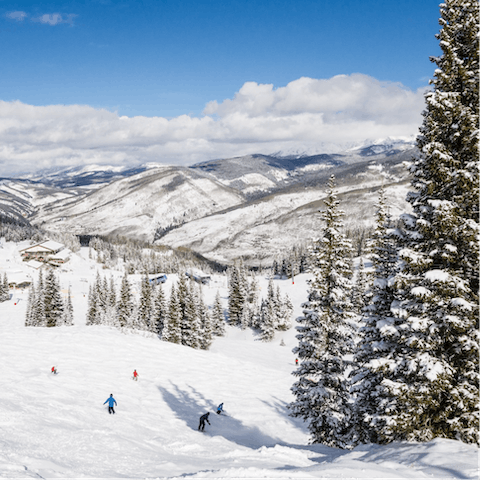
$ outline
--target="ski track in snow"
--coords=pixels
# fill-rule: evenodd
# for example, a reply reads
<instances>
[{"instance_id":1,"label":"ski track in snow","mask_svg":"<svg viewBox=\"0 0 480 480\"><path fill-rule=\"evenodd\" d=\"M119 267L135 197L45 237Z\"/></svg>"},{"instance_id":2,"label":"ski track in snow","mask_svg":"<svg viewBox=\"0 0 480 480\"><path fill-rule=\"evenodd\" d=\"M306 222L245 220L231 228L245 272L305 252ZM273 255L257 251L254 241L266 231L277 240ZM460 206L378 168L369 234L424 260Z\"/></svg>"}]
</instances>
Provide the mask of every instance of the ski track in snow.
<instances>
[{"instance_id":1,"label":"ski track in snow","mask_svg":"<svg viewBox=\"0 0 480 480\"><path fill-rule=\"evenodd\" d=\"M128 334L106 327L85 327L87 281L93 282L97 270L109 277L110 273L88 259L88 249L83 249L60 272L62 289L71 285L75 317L75 327L48 328L24 328L27 292L14 291L11 300L0 304L0 364L2 368L0 395L0 478L108 478L137 479L150 478L283 478L298 479L321 478L401 479L446 478L477 479L478 448L455 441L438 439L426 444L403 443L384 446L372 445L358 447L351 452L318 445L308 445L308 433L303 422L288 416L287 404L294 399L289 389L293 382L295 331L279 332L272 343L259 342L251 331L227 327L227 336L215 339L210 351L205 352L163 342L146 334ZM288 293L295 307L294 316L301 314L301 303L306 300L307 275L300 275L294 280L276 280L282 291ZM27 269L17 251L29 244L4 244L0 251L0 273ZM226 305L226 277L214 276L211 285L202 289L206 300L211 306L218 288ZM208 411L212 412L204 434L197 431L199 416ZM109 415L104 404L111 392L118 403L115 415ZM260 277L260 296L266 294L267 278ZM226 415L215 415L215 408L223 401ZM135 368L140 374L139 382L133 382L130 376ZM170 276L164 288L167 293L176 276ZM57 366L58 376L49 372L53 365ZM112 272L119 281L122 272Z\"/></svg>"}]
</instances>

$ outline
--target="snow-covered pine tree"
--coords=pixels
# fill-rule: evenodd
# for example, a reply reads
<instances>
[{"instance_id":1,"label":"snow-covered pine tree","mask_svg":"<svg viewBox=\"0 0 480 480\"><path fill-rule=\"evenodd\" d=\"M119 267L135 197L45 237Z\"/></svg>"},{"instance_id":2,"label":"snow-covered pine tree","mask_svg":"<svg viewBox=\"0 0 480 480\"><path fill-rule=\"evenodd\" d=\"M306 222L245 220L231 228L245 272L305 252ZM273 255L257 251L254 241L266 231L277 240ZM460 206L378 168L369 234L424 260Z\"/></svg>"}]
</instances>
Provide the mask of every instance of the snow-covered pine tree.
<instances>
[{"instance_id":1,"label":"snow-covered pine tree","mask_svg":"<svg viewBox=\"0 0 480 480\"><path fill-rule=\"evenodd\" d=\"M214 303L212 312L213 334L217 336L225 336L225 318L222 305L219 291L217 289L217 292Z\"/></svg>"},{"instance_id":2,"label":"snow-covered pine tree","mask_svg":"<svg viewBox=\"0 0 480 480\"><path fill-rule=\"evenodd\" d=\"M279 287L277 285L276 294L278 307L277 318L277 330L284 331L288 330L292 326L291 322L291 318L293 311L293 306L290 299L286 293L282 298Z\"/></svg>"},{"instance_id":3,"label":"snow-covered pine tree","mask_svg":"<svg viewBox=\"0 0 480 480\"><path fill-rule=\"evenodd\" d=\"M260 336L261 340L267 342L272 341L275 335L276 315L273 304L268 298L262 300L260 311Z\"/></svg>"},{"instance_id":4,"label":"snow-covered pine tree","mask_svg":"<svg viewBox=\"0 0 480 480\"><path fill-rule=\"evenodd\" d=\"M149 274L145 273L142 278L140 295L138 313L140 325L143 325L148 331L152 331L151 319L152 315L153 305L153 294L152 287L149 281L148 275Z\"/></svg>"},{"instance_id":5,"label":"snow-covered pine tree","mask_svg":"<svg viewBox=\"0 0 480 480\"><path fill-rule=\"evenodd\" d=\"M373 282L370 301L363 310L360 331L360 337L355 354L354 368L351 374L351 389L356 397L355 406L355 422L356 438L359 443L383 443L386 436L385 428L389 423L389 413L395 400L386 387L384 381L388 383L389 375L385 365L397 356L398 320L393 314L391 309L396 293L394 279L398 269L397 264L398 256L393 227L386 202L384 188L379 191L379 200L376 206L376 224L370 247L373 270Z\"/></svg>"},{"instance_id":6,"label":"snow-covered pine tree","mask_svg":"<svg viewBox=\"0 0 480 480\"><path fill-rule=\"evenodd\" d=\"M117 314L120 327L126 327L130 325L134 307L130 284L129 284L127 271L125 273L122 279L119 296L117 303Z\"/></svg>"},{"instance_id":7,"label":"snow-covered pine tree","mask_svg":"<svg viewBox=\"0 0 480 480\"><path fill-rule=\"evenodd\" d=\"M64 306L60 293L60 287L55 274L51 269L45 278L44 295L44 308L47 327L54 327L58 324L62 325Z\"/></svg>"},{"instance_id":8,"label":"snow-covered pine tree","mask_svg":"<svg viewBox=\"0 0 480 480\"><path fill-rule=\"evenodd\" d=\"M35 289L35 293L32 311L32 318L31 320L32 326L45 327L46 325L45 307L44 300L44 279L42 270L40 269L39 271L37 284Z\"/></svg>"},{"instance_id":9,"label":"snow-covered pine tree","mask_svg":"<svg viewBox=\"0 0 480 480\"><path fill-rule=\"evenodd\" d=\"M157 335L162 336L163 329L167 318L167 307L164 290L161 284L155 286L153 294L153 306L151 326L151 331Z\"/></svg>"},{"instance_id":10,"label":"snow-covered pine tree","mask_svg":"<svg viewBox=\"0 0 480 480\"><path fill-rule=\"evenodd\" d=\"M97 294L97 290L95 285L89 285L88 300L87 311L86 326L98 324L98 319Z\"/></svg>"},{"instance_id":11,"label":"snow-covered pine tree","mask_svg":"<svg viewBox=\"0 0 480 480\"><path fill-rule=\"evenodd\" d=\"M64 325L67 326L72 326L73 324L73 306L71 296L71 288L70 285L67 294L67 299L66 299L64 311L62 320Z\"/></svg>"},{"instance_id":12,"label":"snow-covered pine tree","mask_svg":"<svg viewBox=\"0 0 480 480\"><path fill-rule=\"evenodd\" d=\"M290 404L291 415L302 418L307 422L313 443L322 443L333 447L347 448L351 447L351 407L347 376L349 363L345 357L353 352L353 336L351 322L352 316L350 298L352 269L351 264L351 245L342 232L342 214L335 192L335 180L332 174L328 184L328 193L325 200L326 210L321 213L325 224L321 237L313 246L311 256L313 278L310 282L308 301L304 305L304 316L296 320L301 324L297 326L299 345L293 350L301 361L294 375L299 378L292 388L296 400Z\"/></svg>"},{"instance_id":13,"label":"snow-covered pine tree","mask_svg":"<svg viewBox=\"0 0 480 480\"><path fill-rule=\"evenodd\" d=\"M36 290L33 281L30 286L27 300L27 304L25 322L25 326L35 326L35 313L34 309L35 303L35 294Z\"/></svg>"},{"instance_id":14,"label":"snow-covered pine tree","mask_svg":"<svg viewBox=\"0 0 480 480\"><path fill-rule=\"evenodd\" d=\"M242 276L243 268L235 263L230 269L229 274L229 297L228 301L229 313L229 321L231 325L238 326L242 326L242 316L247 294L245 286L245 280Z\"/></svg>"},{"instance_id":15,"label":"snow-covered pine tree","mask_svg":"<svg viewBox=\"0 0 480 480\"><path fill-rule=\"evenodd\" d=\"M199 348L200 340L200 330L199 307L200 300L198 292L192 280L186 284L185 297L180 297L180 282L178 287L179 297L179 301L183 308L181 324L181 328L182 344L194 348Z\"/></svg>"},{"instance_id":16,"label":"snow-covered pine tree","mask_svg":"<svg viewBox=\"0 0 480 480\"><path fill-rule=\"evenodd\" d=\"M0 281L0 302L3 302L9 300L9 285L7 276L6 272L4 272L2 281Z\"/></svg>"},{"instance_id":17,"label":"snow-covered pine tree","mask_svg":"<svg viewBox=\"0 0 480 480\"><path fill-rule=\"evenodd\" d=\"M365 302L367 290L367 274L366 276L364 261L362 257L360 258L352 290L352 303L355 313L360 314L365 306Z\"/></svg>"},{"instance_id":18,"label":"snow-covered pine tree","mask_svg":"<svg viewBox=\"0 0 480 480\"><path fill-rule=\"evenodd\" d=\"M174 283L171 288L168 311L168 316L166 320L162 334L162 339L169 342L173 343L180 344L182 340L181 333L181 321L182 317L181 306L178 297L177 292Z\"/></svg>"},{"instance_id":19,"label":"snow-covered pine tree","mask_svg":"<svg viewBox=\"0 0 480 480\"><path fill-rule=\"evenodd\" d=\"M394 372L390 390L397 398L389 419L391 427L386 439L427 441L435 437L457 438L467 442L479 443L479 338L478 334L479 244L479 46L479 2L472 0L446 0L440 7L440 32L437 36L443 54L432 59L437 65L432 82L433 89L425 95L426 104L423 123L416 143L422 155L412 165L414 191L407 197L413 208L413 215L403 215L404 244L400 254L405 266L396 278L401 297L397 312L403 321L398 340L402 354L390 363L390 370Z\"/></svg>"},{"instance_id":20,"label":"snow-covered pine tree","mask_svg":"<svg viewBox=\"0 0 480 480\"><path fill-rule=\"evenodd\" d=\"M207 306L206 305L201 296L199 296L198 310L199 324L199 328L200 332L199 337L199 348L206 350L208 350L212 344L213 334L213 325L211 316Z\"/></svg>"}]
</instances>

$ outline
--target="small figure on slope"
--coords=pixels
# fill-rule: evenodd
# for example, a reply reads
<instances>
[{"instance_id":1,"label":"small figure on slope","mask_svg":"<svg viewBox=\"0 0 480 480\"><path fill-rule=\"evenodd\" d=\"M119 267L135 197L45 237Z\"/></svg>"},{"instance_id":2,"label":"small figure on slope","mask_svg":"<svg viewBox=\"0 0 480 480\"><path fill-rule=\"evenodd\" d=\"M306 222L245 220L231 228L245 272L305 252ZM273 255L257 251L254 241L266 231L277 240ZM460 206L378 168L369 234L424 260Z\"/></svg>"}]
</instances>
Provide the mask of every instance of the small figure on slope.
<instances>
[{"instance_id":1,"label":"small figure on slope","mask_svg":"<svg viewBox=\"0 0 480 480\"><path fill-rule=\"evenodd\" d=\"M109 407L108 405L108 410L109 414L115 414L114 405L117 405L117 403L115 399L113 398L113 394L110 394L110 396L104 403L105 405L108 401Z\"/></svg>"},{"instance_id":2,"label":"small figure on slope","mask_svg":"<svg viewBox=\"0 0 480 480\"><path fill-rule=\"evenodd\" d=\"M134 370L133 375L133 380L138 381L138 374L136 370Z\"/></svg>"},{"instance_id":3,"label":"small figure on slope","mask_svg":"<svg viewBox=\"0 0 480 480\"><path fill-rule=\"evenodd\" d=\"M209 412L207 412L207 413L201 416L199 425L198 430L203 432L205 427L205 422L206 422L210 425L208 418L209 416Z\"/></svg>"},{"instance_id":4,"label":"small figure on slope","mask_svg":"<svg viewBox=\"0 0 480 480\"><path fill-rule=\"evenodd\" d=\"M221 403L217 408L217 412L215 413L220 414L221 414L223 409L223 403Z\"/></svg>"},{"instance_id":5,"label":"small figure on slope","mask_svg":"<svg viewBox=\"0 0 480 480\"><path fill-rule=\"evenodd\" d=\"M57 371L55 366L53 366L51 370L52 375L53 374L57 374Z\"/></svg>"}]
</instances>

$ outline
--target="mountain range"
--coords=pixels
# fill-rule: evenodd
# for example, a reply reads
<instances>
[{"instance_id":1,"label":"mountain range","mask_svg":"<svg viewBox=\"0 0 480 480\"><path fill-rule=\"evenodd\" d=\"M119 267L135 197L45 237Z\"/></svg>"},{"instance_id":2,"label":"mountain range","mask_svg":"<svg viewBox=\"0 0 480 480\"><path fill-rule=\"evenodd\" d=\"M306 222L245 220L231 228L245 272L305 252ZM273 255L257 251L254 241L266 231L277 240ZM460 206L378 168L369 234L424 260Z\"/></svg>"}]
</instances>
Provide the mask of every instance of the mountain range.
<instances>
[{"instance_id":1,"label":"mountain range","mask_svg":"<svg viewBox=\"0 0 480 480\"><path fill-rule=\"evenodd\" d=\"M409 210L405 198L409 185L409 174L405 164L412 161L418 154L413 144L404 142L368 146L334 154L273 156L261 154L209 161L186 167L151 164L133 168L97 166L85 166L38 173L20 178L0 178L0 211L6 216L51 230L61 230L83 235L120 235L177 248L181 247L191 249L210 259L229 264L241 255L247 263L254 265L271 262L274 257L317 236L321 228L320 211L329 177L335 174L341 207L345 212L345 222L348 228L363 228L373 224L377 189L383 185L386 189L392 215Z\"/></svg>"}]
</instances>

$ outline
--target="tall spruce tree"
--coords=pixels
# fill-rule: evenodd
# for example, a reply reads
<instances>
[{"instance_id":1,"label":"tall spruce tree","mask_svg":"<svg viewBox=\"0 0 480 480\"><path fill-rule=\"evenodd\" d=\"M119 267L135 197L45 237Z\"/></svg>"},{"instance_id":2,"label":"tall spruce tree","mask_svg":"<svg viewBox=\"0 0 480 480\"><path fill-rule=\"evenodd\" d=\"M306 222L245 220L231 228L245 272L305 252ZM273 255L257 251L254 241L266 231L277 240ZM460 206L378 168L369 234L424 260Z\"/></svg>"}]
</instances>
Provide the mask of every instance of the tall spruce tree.
<instances>
[{"instance_id":1,"label":"tall spruce tree","mask_svg":"<svg viewBox=\"0 0 480 480\"><path fill-rule=\"evenodd\" d=\"M394 316L391 309L396 297L396 291L394 282L398 257L394 231L385 197L385 192L383 188L379 191L379 200L376 206L376 225L370 248L373 267L373 284L371 288L371 298L363 310L360 331L360 337L355 354L355 367L351 375L352 392L356 395L355 408L355 417L356 441L360 443L382 443L389 423L389 412L392 408L395 398L386 387L384 382L388 382L388 369L384 366L398 355L397 343L399 319Z\"/></svg>"},{"instance_id":2,"label":"tall spruce tree","mask_svg":"<svg viewBox=\"0 0 480 480\"><path fill-rule=\"evenodd\" d=\"M132 319L134 311L134 304L132 296L131 289L128 279L128 275L126 271L122 279L119 296L117 303L117 313L120 327L126 327L131 326Z\"/></svg>"},{"instance_id":3,"label":"tall spruce tree","mask_svg":"<svg viewBox=\"0 0 480 480\"><path fill-rule=\"evenodd\" d=\"M349 363L345 357L353 352L353 338L351 322L352 317L350 297L352 269L351 264L351 245L342 231L341 213L335 191L335 180L332 175L328 184L328 193L325 202L326 208L322 215L325 225L320 239L315 243L312 253L312 271L313 277L310 283L308 301L304 305L304 317L299 318L297 327L299 344L293 351L301 361L294 374L299 380L291 387L296 399L290 406L291 415L302 418L306 421L314 443L321 443L331 446L347 448L351 445L350 430L351 412L349 391L347 381L347 370Z\"/></svg>"},{"instance_id":4,"label":"tall spruce tree","mask_svg":"<svg viewBox=\"0 0 480 480\"><path fill-rule=\"evenodd\" d=\"M475 0L446 0L440 7L440 32L437 36L443 54L431 59L437 65L432 82L433 90L425 95L426 104L423 123L416 141L421 154L412 167L414 191L407 197L413 208L413 214L403 216L404 246L400 253L405 265L396 282L402 297L397 308L402 321L398 342L401 353L389 367L395 373L390 384L391 395L396 396L395 409L390 416L390 429L386 440L400 439L426 441L438 436L478 443L479 428L478 309L479 267L479 54L479 3Z\"/></svg>"},{"instance_id":5,"label":"tall spruce tree","mask_svg":"<svg viewBox=\"0 0 480 480\"><path fill-rule=\"evenodd\" d=\"M50 270L45 278L44 295L44 309L47 327L54 327L63 324L64 305L60 293L60 287L54 271Z\"/></svg>"},{"instance_id":6,"label":"tall spruce tree","mask_svg":"<svg viewBox=\"0 0 480 480\"><path fill-rule=\"evenodd\" d=\"M181 331L181 321L182 317L181 306L178 297L177 292L174 283L171 288L168 310L168 316L166 320L162 334L162 339L169 342L173 343L180 344L182 340Z\"/></svg>"},{"instance_id":7,"label":"tall spruce tree","mask_svg":"<svg viewBox=\"0 0 480 480\"><path fill-rule=\"evenodd\" d=\"M160 284L155 287L153 297L153 306L151 326L151 331L161 337L167 317L167 307L164 290L161 284Z\"/></svg>"},{"instance_id":8,"label":"tall spruce tree","mask_svg":"<svg viewBox=\"0 0 480 480\"><path fill-rule=\"evenodd\" d=\"M153 290L151 285L149 281L148 275L149 274L145 273L142 278L138 312L139 320L140 324L145 326L146 330L152 331L152 326L153 298Z\"/></svg>"},{"instance_id":9,"label":"tall spruce tree","mask_svg":"<svg viewBox=\"0 0 480 480\"><path fill-rule=\"evenodd\" d=\"M217 290L212 312L213 334L217 336L224 336L226 331L225 326L225 318L222 305L219 291Z\"/></svg>"}]
</instances>

